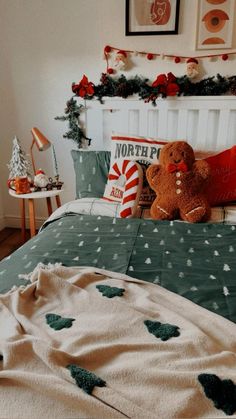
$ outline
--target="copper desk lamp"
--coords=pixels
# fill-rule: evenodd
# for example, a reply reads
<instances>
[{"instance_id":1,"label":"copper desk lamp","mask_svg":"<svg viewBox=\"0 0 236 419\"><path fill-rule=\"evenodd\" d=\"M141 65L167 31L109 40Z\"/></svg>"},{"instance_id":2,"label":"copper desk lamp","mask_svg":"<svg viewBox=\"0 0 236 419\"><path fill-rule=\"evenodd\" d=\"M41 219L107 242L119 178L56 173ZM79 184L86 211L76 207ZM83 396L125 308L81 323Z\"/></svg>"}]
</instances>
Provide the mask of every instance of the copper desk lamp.
<instances>
[{"instance_id":1,"label":"copper desk lamp","mask_svg":"<svg viewBox=\"0 0 236 419\"><path fill-rule=\"evenodd\" d=\"M43 151L47 149L51 146L51 142L42 134L38 128L35 127L31 129L32 137L33 135L33 140L31 145L30 152L34 174L36 173L35 162L34 163L33 150L34 145L35 143L39 151Z\"/></svg>"}]
</instances>

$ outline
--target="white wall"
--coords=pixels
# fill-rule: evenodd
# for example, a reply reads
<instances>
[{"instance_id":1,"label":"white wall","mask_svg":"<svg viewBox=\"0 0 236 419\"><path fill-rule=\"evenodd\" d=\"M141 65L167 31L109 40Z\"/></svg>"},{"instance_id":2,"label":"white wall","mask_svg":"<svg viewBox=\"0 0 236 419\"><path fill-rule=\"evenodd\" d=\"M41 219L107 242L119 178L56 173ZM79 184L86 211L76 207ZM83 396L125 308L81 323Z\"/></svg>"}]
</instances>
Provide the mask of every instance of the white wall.
<instances>
[{"instance_id":1,"label":"white wall","mask_svg":"<svg viewBox=\"0 0 236 419\"><path fill-rule=\"evenodd\" d=\"M4 212L3 204L2 199L2 193L0 193L0 231L5 227Z\"/></svg>"},{"instance_id":2,"label":"white wall","mask_svg":"<svg viewBox=\"0 0 236 419\"><path fill-rule=\"evenodd\" d=\"M3 97L2 93L3 93L2 89L3 85L2 80L3 82L3 66L0 65L0 232L5 226L4 212L3 197L3 191L7 188L6 181L5 177L3 176L4 170L4 159L5 149L4 145L3 134L5 127L3 112L5 115L5 111L4 107L6 104L4 100L2 99ZM1 52L1 46L0 49L0 62L3 63ZM1 31L0 33L0 38L1 36Z\"/></svg>"},{"instance_id":3,"label":"white wall","mask_svg":"<svg viewBox=\"0 0 236 419\"><path fill-rule=\"evenodd\" d=\"M195 31L197 11L197 0L181 0L179 34L168 36L125 36L125 0L48 0L0 0L1 23L0 28L0 56L1 60L0 79L1 116L0 137L0 175L4 204L4 212L8 225L17 225L19 215L18 204L14 199L9 197L5 186L8 175L6 164L11 158L12 140L14 135L18 135L24 149L28 152L31 142L30 127L37 126L55 145L61 177L65 182L66 190L62 198L63 202L73 199L75 190L72 163L70 151L75 146L70 141L62 139L67 124L54 120L54 116L63 114L66 101L72 96L70 83L80 80L84 73L89 79L97 83L106 66L103 56L103 47L108 44L118 48L180 55L195 56L200 53L195 50ZM142 57L136 57L131 71L127 72L127 76L137 74L146 76L153 80L157 74L170 71L177 75L183 75L185 71L185 63L176 64L172 61L157 59L151 62ZM206 60L202 61L202 72L206 75L214 75L218 72L227 75L235 74L235 57L225 62L218 60L213 62ZM38 167L42 167L51 175L51 155L49 150L43 153L34 152ZM37 205L37 215L39 219L46 215L46 205ZM236 47L235 31L233 48ZM1 198L0 200L0 218L1 216Z\"/></svg>"}]
</instances>

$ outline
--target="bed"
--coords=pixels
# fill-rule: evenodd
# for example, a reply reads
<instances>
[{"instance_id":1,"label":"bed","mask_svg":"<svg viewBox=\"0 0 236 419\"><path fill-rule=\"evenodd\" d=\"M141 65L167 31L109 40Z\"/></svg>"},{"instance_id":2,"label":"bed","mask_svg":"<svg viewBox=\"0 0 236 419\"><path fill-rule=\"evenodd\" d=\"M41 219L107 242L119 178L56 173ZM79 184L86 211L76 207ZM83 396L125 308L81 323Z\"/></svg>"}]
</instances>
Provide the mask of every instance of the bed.
<instances>
[{"instance_id":1,"label":"bed","mask_svg":"<svg viewBox=\"0 0 236 419\"><path fill-rule=\"evenodd\" d=\"M77 199L67 203L55 211L43 225L38 235L0 263L1 335L0 345L1 415L7 418L23 417L110 418L117 417L164 418L236 416L236 280L235 241L236 220L234 202L228 202L212 209L212 219L207 223L191 224L179 221L158 221L146 216L146 208L135 218L119 218L120 203L103 200L104 183L110 166L109 139L112 130L125 132L129 134L170 139L187 139L197 150L223 150L235 144L236 102L232 97L161 99L156 108L135 100L106 100L104 104L88 102L84 122L88 136L94 139L91 151L73 151L72 155L76 174ZM90 173L97 164L94 178L81 178L81 163Z\"/></svg>"}]
</instances>

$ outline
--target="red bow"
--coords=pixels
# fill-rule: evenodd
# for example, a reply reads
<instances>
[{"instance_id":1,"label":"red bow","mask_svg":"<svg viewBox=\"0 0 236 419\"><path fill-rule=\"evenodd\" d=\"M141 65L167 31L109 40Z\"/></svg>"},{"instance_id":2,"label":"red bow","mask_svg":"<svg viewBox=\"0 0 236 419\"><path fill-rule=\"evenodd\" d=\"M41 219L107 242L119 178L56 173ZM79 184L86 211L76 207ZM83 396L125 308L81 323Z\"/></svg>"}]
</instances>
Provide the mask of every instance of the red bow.
<instances>
[{"instance_id":1,"label":"red bow","mask_svg":"<svg viewBox=\"0 0 236 419\"><path fill-rule=\"evenodd\" d=\"M187 172L188 170L188 168L186 164L182 161L181 162L177 164L171 163L167 165L167 171L170 173L177 172L175 171Z\"/></svg>"}]
</instances>

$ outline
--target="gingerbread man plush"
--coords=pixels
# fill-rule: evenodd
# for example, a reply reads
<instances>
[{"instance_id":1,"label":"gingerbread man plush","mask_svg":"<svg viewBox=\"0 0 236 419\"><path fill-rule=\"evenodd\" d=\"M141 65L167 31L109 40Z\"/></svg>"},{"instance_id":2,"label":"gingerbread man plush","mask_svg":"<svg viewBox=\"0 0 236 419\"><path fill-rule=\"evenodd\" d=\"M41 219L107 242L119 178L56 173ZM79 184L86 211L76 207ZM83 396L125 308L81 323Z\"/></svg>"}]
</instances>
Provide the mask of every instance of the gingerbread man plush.
<instances>
[{"instance_id":1,"label":"gingerbread man plush","mask_svg":"<svg viewBox=\"0 0 236 419\"><path fill-rule=\"evenodd\" d=\"M150 187L158 194L151 207L151 217L155 219L166 220L172 220L178 218L194 223L208 220L210 213L210 207L204 191L210 177L210 169L208 163L203 160L195 160L194 152L192 148L187 142L181 141L167 143L161 150L159 160L160 164L148 166L146 174Z\"/></svg>"}]
</instances>

